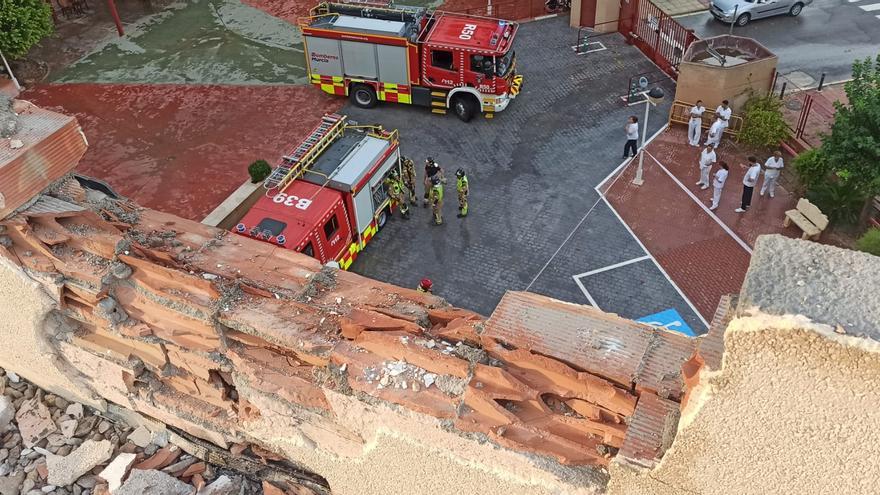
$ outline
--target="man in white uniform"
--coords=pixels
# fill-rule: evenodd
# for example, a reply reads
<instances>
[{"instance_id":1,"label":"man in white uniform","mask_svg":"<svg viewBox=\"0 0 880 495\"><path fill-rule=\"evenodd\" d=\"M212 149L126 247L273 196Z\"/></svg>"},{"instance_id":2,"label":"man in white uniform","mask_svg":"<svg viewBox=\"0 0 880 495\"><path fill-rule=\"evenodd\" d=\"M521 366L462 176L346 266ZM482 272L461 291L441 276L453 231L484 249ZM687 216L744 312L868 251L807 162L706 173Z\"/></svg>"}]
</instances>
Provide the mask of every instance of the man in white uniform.
<instances>
[{"instance_id":1,"label":"man in white uniform","mask_svg":"<svg viewBox=\"0 0 880 495\"><path fill-rule=\"evenodd\" d=\"M736 208L735 212L742 213L748 210L750 206L754 188L759 178L762 167L755 156L748 157L749 167L743 178L743 189L740 208Z\"/></svg>"},{"instance_id":2,"label":"man in white uniform","mask_svg":"<svg viewBox=\"0 0 880 495\"><path fill-rule=\"evenodd\" d=\"M707 137L706 145L712 144L714 148L717 148L720 143L721 137L724 129L724 125L722 120L720 116L716 116L716 119L710 127Z\"/></svg>"},{"instance_id":3,"label":"man in white uniform","mask_svg":"<svg viewBox=\"0 0 880 495\"><path fill-rule=\"evenodd\" d=\"M781 169L784 167L781 151L777 150L772 157L768 158L765 164L764 177L764 181L759 195L764 196L765 192L769 192L769 196L773 198L775 193L775 189Z\"/></svg>"},{"instance_id":4,"label":"man in white uniform","mask_svg":"<svg viewBox=\"0 0 880 495\"><path fill-rule=\"evenodd\" d=\"M722 124L724 129L726 129L729 123L729 119L731 118L732 114L732 110L729 106L728 100L723 100L722 104L716 108L715 113L716 116L722 118Z\"/></svg>"},{"instance_id":5,"label":"man in white uniform","mask_svg":"<svg viewBox=\"0 0 880 495\"><path fill-rule=\"evenodd\" d=\"M716 154L714 150L714 146L711 144L707 144L706 148L702 150L699 161L700 179L696 184L700 186L703 190L708 189L710 173L712 166L716 161Z\"/></svg>"},{"instance_id":6,"label":"man in white uniform","mask_svg":"<svg viewBox=\"0 0 880 495\"><path fill-rule=\"evenodd\" d=\"M701 134L701 127L702 121L701 117L705 110L701 100L698 100L694 106L690 109L689 116L690 116L688 126L688 141L691 146L698 147Z\"/></svg>"},{"instance_id":7,"label":"man in white uniform","mask_svg":"<svg viewBox=\"0 0 880 495\"><path fill-rule=\"evenodd\" d=\"M729 167L725 161L721 161L719 164L720 168L716 171L713 182L713 189L712 204L709 210L714 210L718 208L722 191L729 173Z\"/></svg>"}]
</instances>

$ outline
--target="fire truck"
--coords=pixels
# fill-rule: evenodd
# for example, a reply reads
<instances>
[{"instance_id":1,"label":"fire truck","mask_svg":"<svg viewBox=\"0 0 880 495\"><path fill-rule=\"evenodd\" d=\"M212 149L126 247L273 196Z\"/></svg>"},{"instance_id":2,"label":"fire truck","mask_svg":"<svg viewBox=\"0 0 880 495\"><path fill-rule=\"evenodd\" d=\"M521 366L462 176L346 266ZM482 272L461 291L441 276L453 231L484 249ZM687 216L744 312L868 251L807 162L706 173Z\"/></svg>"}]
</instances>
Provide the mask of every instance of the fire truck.
<instances>
[{"instance_id":1,"label":"fire truck","mask_svg":"<svg viewBox=\"0 0 880 495\"><path fill-rule=\"evenodd\" d=\"M400 155L397 131L386 131L380 126L359 125L338 114L328 114L303 142L283 158L263 184L265 192L234 228L236 233L309 255L324 263L336 261L342 269L348 269L359 253L385 223L392 210L392 204L384 182L393 170L400 171Z\"/></svg>"},{"instance_id":2,"label":"fire truck","mask_svg":"<svg viewBox=\"0 0 880 495\"><path fill-rule=\"evenodd\" d=\"M463 121L468 121L480 111L487 117L504 110L520 91L523 79L516 71L516 61L513 46L519 24L498 19L428 10L422 7L357 5L341 3L322 3L310 10L310 16L300 19L298 23L303 35L310 83L331 94L346 96L358 107L373 108L380 100L431 107L433 113L445 114L449 108Z\"/></svg>"}]
</instances>

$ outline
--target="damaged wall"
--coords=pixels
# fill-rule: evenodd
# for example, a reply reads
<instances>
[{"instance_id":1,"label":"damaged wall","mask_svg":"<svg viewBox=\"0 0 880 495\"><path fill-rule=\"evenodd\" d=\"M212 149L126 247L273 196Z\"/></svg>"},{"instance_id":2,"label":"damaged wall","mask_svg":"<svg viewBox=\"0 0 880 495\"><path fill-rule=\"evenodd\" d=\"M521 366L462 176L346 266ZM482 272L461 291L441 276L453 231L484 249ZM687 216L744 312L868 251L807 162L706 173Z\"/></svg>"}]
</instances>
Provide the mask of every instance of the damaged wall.
<instances>
[{"instance_id":1,"label":"damaged wall","mask_svg":"<svg viewBox=\"0 0 880 495\"><path fill-rule=\"evenodd\" d=\"M617 462L612 464L609 493L616 495L667 494L671 495L796 493L801 494L874 494L880 474L880 409L880 345L875 338L880 332L878 292L866 288L877 283L880 259L869 255L776 236L759 237L736 315L724 334L723 367L716 353L706 352L705 364L687 380L692 385L674 443L657 468L648 470ZM823 324L785 313L806 313Z\"/></svg>"},{"instance_id":2,"label":"damaged wall","mask_svg":"<svg viewBox=\"0 0 880 495\"><path fill-rule=\"evenodd\" d=\"M691 340L588 308L526 293L508 293L491 319L447 305L442 299L320 265L311 257L107 197L66 177L22 210L0 222L0 257L7 261L0 280L31 281L31 292L42 292L42 301L2 330L7 340L24 330L58 356L29 367L26 346L19 358L3 364L63 396L88 395L132 409L240 455L289 464L305 487L342 494L499 492L588 494L601 492L607 482L606 464L618 453L652 463L662 457L661 430L676 421L682 387L680 366L694 352ZM589 346L573 353L565 338L588 335ZM8 290L2 302L7 307L15 305L17 290ZM45 321L62 322L52 328Z\"/></svg>"}]
</instances>

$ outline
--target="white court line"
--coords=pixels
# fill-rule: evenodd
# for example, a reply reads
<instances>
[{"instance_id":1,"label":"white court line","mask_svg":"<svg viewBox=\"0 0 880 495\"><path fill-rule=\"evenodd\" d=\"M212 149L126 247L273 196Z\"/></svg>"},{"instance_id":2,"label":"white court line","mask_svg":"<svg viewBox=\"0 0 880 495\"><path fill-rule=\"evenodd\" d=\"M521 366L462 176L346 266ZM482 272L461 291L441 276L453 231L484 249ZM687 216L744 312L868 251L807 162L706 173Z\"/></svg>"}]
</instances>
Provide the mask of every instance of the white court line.
<instances>
[{"instance_id":1,"label":"white court line","mask_svg":"<svg viewBox=\"0 0 880 495\"><path fill-rule=\"evenodd\" d=\"M870 12L873 11L880 10L880 3L875 3L877 4L863 5L859 6L862 10Z\"/></svg>"},{"instance_id":2,"label":"white court line","mask_svg":"<svg viewBox=\"0 0 880 495\"><path fill-rule=\"evenodd\" d=\"M574 281L578 286L587 299L590 304L597 309L601 309L582 283L579 278L573 277Z\"/></svg>"},{"instance_id":3,"label":"white court line","mask_svg":"<svg viewBox=\"0 0 880 495\"><path fill-rule=\"evenodd\" d=\"M603 194L599 193L601 198L607 206L642 249L650 258L658 269L688 305L704 325L707 329L710 325L689 299L671 278L632 230L613 207Z\"/></svg>"},{"instance_id":4,"label":"white court line","mask_svg":"<svg viewBox=\"0 0 880 495\"><path fill-rule=\"evenodd\" d=\"M650 256L645 255L640 257L610 265L597 269L582 273L581 274L573 275L573 278L578 278L585 277L606 271L621 267L641 261L650 259Z\"/></svg>"},{"instance_id":5,"label":"white court line","mask_svg":"<svg viewBox=\"0 0 880 495\"><path fill-rule=\"evenodd\" d=\"M576 53L576 55L582 55L595 52L602 51L608 49L600 42L589 42L583 46L595 45L599 45L600 48L596 48L583 51L578 51L581 45L575 45L571 47Z\"/></svg>"},{"instance_id":6,"label":"white court line","mask_svg":"<svg viewBox=\"0 0 880 495\"><path fill-rule=\"evenodd\" d=\"M593 188L601 195L601 191L599 190L609 179L617 174L632 158L627 158L616 168L609 174L597 185ZM646 141L645 146L651 143L659 134L667 129L669 125L667 122Z\"/></svg>"},{"instance_id":7,"label":"white court line","mask_svg":"<svg viewBox=\"0 0 880 495\"><path fill-rule=\"evenodd\" d=\"M738 236L723 222L698 198L684 185L658 160L649 152L645 151L675 183L690 196L692 200L698 204L720 227L729 235L750 255L752 254L752 248Z\"/></svg>"}]
</instances>

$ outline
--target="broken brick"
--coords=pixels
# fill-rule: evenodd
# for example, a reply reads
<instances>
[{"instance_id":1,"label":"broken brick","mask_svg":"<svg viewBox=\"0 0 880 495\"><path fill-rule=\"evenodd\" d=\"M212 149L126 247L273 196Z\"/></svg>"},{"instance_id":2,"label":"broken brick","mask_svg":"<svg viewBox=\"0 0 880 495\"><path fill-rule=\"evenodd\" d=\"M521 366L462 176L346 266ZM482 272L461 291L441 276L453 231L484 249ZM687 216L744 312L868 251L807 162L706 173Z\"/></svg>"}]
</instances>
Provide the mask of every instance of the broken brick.
<instances>
[{"instance_id":1,"label":"broken brick","mask_svg":"<svg viewBox=\"0 0 880 495\"><path fill-rule=\"evenodd\" d=\"M405 334L370 331L365 331L358 336L355 342L357 346L372 352L386 359L395 360L402 360L434 373L455 376L461 378L467 377L469 364L468 362L455 356L447 355L416 343L415 339Z\"/></svg>"}]
</instances>

